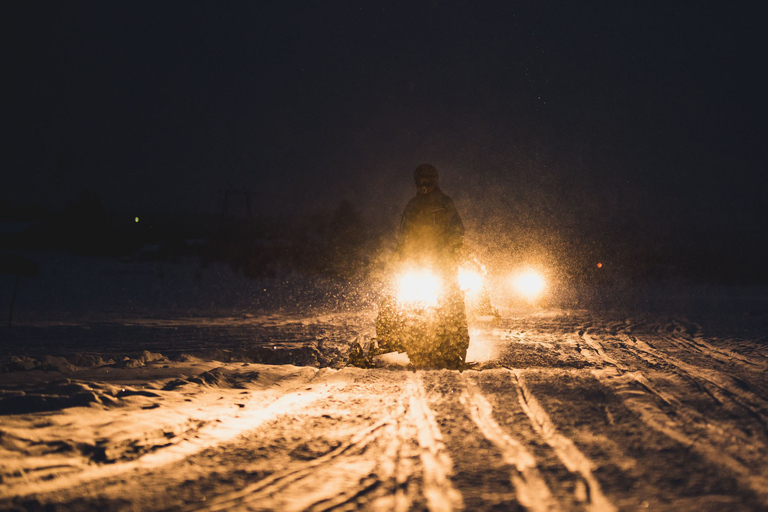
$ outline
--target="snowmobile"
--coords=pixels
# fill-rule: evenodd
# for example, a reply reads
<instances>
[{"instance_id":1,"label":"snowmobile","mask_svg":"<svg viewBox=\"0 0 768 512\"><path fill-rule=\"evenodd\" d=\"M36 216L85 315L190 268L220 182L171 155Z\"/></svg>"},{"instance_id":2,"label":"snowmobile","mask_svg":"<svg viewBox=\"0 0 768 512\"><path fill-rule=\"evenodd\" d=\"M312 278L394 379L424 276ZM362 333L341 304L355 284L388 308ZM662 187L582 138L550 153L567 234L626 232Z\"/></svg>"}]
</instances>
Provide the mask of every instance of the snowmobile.
<instances>
[{"instance_id":1,"label":"snowmobile","mask_svg":"<svg viewBox=\"0 0 768 512\"><path fill-rule=\"evenodd\" d=\"M370 353L406 352L413 367L439 367L455 369L464 369L469 340L469 336L463 291L455 272L445 271L427 266L406 265L399 271L386 291L380 304L376 325L376 342Z\"/></svg>"},{"instance_id":2,"label":"snowmobile","mask_svg":"<svg viewBox=\"0 0 768 512\"><path fill-rule=\"evenodd\" d=\"M499 321L500 317L498 310L492 305L489 292L486 286L486 279L487 271L485 266L474 258L467 261L458 268L458 280L460 289L464 292L467 316L471 320Z\"/></svg>"}]
</instances>

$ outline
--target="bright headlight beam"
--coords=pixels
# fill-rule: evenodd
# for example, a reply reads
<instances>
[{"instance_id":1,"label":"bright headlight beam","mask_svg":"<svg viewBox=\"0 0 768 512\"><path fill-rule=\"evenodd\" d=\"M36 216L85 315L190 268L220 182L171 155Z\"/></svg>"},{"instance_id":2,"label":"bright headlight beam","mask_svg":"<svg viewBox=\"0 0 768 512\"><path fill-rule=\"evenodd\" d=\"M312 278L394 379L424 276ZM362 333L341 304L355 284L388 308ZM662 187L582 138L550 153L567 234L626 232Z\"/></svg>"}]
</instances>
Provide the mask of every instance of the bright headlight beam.
<instances>
[{"instance_id":1,"label":"bright headlight beam","mask_svg":"<svg viewBox=\"0 0 768 512\"><path fill-rule=\"evenodd\" d=\"M468 293L475 294L482 292L483 282L483 275L479 272L463 268L459 268L458 275L458 281L461 290Z\"/></svg>"},{"instance_id":2,"label":"bright headlight beam","mask_svg":"<svg viewBox=\"0 0 768 512\"><path fill-rule=\"evenodd\" d=\"M544 277L539 273L533 270L526 270L512 277L512 284L516 292L520 295L529 300L535 299L541 295L546 287L546 283Z\"/></svg>"},{"instance_id":3,"label":"bright headlight beam","mask_svg":"<svg viewBox=\"0 0 768 512\"><path fill-rule=\"evenodd\" d=\"M406 271L404 274L400 275L397 281L397 298L400 303L421 305L424 306L432 306L437 304L441 287L439 278L430 271L422 269Z\"/></svg>"}]
</instances>

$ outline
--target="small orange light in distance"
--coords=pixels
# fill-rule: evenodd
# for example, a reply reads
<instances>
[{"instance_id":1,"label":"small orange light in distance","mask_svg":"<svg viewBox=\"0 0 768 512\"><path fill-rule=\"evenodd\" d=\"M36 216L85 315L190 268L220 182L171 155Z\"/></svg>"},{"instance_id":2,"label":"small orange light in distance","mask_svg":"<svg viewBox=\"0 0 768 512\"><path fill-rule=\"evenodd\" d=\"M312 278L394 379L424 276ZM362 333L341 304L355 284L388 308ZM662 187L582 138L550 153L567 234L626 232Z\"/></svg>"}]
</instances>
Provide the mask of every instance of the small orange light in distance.
<instances>
[{"instance_id":1,"label":"small orange light in distance","mask_svg":"<svg viewBox=\"0 0 768 512\"><path fill-rule=\"evenodd\" d=\"M602 266L603 266L601 262L598 262L597 265L598 268L602 268Z\"/></svg>"}]
</instances>

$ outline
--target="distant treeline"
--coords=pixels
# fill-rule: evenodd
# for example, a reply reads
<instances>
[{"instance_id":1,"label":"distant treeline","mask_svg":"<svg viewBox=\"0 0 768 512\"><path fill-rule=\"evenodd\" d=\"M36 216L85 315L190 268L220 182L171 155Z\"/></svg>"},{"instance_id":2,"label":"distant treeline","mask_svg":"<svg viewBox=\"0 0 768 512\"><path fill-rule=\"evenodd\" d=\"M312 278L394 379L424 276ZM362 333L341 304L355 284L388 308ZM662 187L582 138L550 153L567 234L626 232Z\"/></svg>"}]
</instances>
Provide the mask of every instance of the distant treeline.
<instances>
[{"instance_id":1,"label":"distant treeline","mask_svg":"<svg viewBox=\"0 0 768 512\"><path fill-rule=\"evenodd\" d=\"M398 218L386 225L370 220L352 202L340 201L335 207L310 213L278 216L253 215L152 213L127 215L107 211L94 193L86 191L63 209L50 210L38 205L13 209L0 203L0 250L63 250L82 255L119 257L127 260L176 261L186 256L195 256L202 265L222 261L250 278L295 273L309 273L345 278L362 277L383 269L394 242L394 228ZM537 262L559 274L565 280L586 283L676 281L768 285L767 246L766 233L743 230L704 230L651 228L640 224L595 223L566 226L536 224L500 214L479 219L468 214L465 219L469 249L492 271L506 271L528 262Z\"/></svg>"},{"instance_id":2,"label":"distant treeline","mask_svg":"<svg viewBox=\"0 0 768 512\"><path fill-rule=\"evenodd\" d=\"M335 208L303 215L278 217L214 214L150 213L130 216L106 211L98 197L90 191L86 191L64 208L53 211L36 205L14 210L0 205L0 221L7 229L0 229L0 250L62 250L81 255L118 257L128 260L151 260L174 261L189 255L198 257L202 265L216 261L225 263L249 277L260 277L295 272L320 274L344 277L359 276L366 273L381 252L381 245L387 238L381 228L366 220L352 203L342 200Z\"/></svg>"}]
</instances>

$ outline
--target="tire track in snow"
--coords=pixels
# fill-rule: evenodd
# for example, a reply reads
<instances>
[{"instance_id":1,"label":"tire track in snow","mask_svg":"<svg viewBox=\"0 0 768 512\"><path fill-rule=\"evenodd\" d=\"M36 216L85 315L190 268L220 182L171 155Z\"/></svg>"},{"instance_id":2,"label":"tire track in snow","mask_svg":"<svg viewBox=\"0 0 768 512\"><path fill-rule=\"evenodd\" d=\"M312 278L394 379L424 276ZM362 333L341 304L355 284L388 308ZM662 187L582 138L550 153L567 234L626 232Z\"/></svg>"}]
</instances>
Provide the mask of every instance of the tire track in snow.
<instances>
[{"instance_id":1,"label":"tire track in snow","mask_svg":"<svg viewBox=\"0 0 768 512\"><path fill-rule=\"evenodd\" d=\"M602 492L599 483L592 473L593 464L575 445L570 439L559 433L546 412L541 406L533 395L520 370L512 369L510 373L518 388L518 394L520 405L529 418L534 429L554 451L563 464L570 472L580 475L583 482L586 486L587 509L593 512L613 512L618 510Z\"/></svg>"},{"instance_id":2,"label":"tire track in snow","mask_svg":"<svg viewBox=\"0 0 768 512\"><path fill-rule=\"evenodd\" d=\"M442 436L434 416L427 402L422 377L422 371L415 374L409 372L406 394L408 400L410 421L416 426L417 440L420 447L420 457L423 468L423 492L429 510L437 512L456 510L463 508L463 501L460 493L453 485L449 478L453 471L452 461L442 440Z\"/></svg>"},{"instance_id":3,"label":"tire track in snow","mask_svg":"<svg viewBox=\"0 0 768 512\"><path fill-rule=\"evenodd\" d=\"M400 395L391 422L383 433L383 437L390 437L385 442L384 453L378 457L376 469L361 480L355 488L330 498L318 501L305 509L314 512L329 511L338 509L347 510L359 498L365 496L370 498L364 506L373 510L385 510L395 512L406 512L412 509L413 503L412 495L416 492L412 479L415 467L414 460L420 456L414 448L415 427L407 420L406 408L403 403L405 397Z\"/></svg>"},{"instance_id":4,"label":"tire track in snow","mask_svg":"<svg viewBox=\"0 0 768 512\"><path fill-rule=\"evenodd\" d=\"M346 453L320 464L313 464L314 471L297 479L327 480L324 475L335 461L340 463L342 458L363 454L357 452L365 451L365 458L370 462L375 461L375 466L364 474L360 473L358 480L348 488L336 486L333 490L334 495L309 503L305 500L296 507L286 507L284 502L280 504L282 510L300 510L323 511L359 506L359 499L365 497L367 507L378 510L388 510L403 512L412 509L417 493L422 493L421 506L425 505L428 510L443 511L457 510L463 507L461 495L453 486L449 478L452 473L452 463L433 413L426 400L426 394L421 378L406 372L407 377L394 392L399 395L393 412L386 421L387 425L379 431L376 439L368 439L362 449ZM280 490L282 494L301 491L289 485ZM372 444L380 444L383 450L372 455ZM246 499L248 504L258 500L261 496ZM422 483L421 488L417 488L416 483ZM421 478L413 479L417 473Z\"/></svg>"},{"instance_id":5,"label":"tire track in snow","mask_svg":"<svg viewBox=\"0 0 768 512\"><path fill-rule=\"evenodd\" d=\"M397 512L404 512L411 509L414 495L419 492L413 479L417 466L416 461L421 459L421 448L417 440L418 424L412 421L409 413L410 409L410 399L411 393L404 393L399 401L396 415L397 423L397 436L398 442L395 448L394 456L389 458L394 465L392 472L395 486L394 491L389 498L390 504L383 503L379 509L390 510Z\"/></svg>"},{"instance_id":6,"label":"tire track in snow","mask_svg":"<svg viewBox=\"0 0 768 512\"><path fill-rule=\"evenodd\" d=\"M317 432L304 426L313 425L319 416L324 416L337 401L342 415L351 419L351 430L349 421L343 419L338 425L339 431L330 431L325 434L337 439L349 439L329 452L305 462L293 460L282 466L282 470L247 486L224 493L205 503L195 504L184 510L226 510L234 508L298 511L322 511L366 508L404 512L411 509L417 489L413 478L414 462L419 456L414 439L416 430L409 420L405 405L407 399L404 378L385 371L385 379L374 373L359 373L353 385L304 413L299 428L311 439L316 439ZM379 421L371 426L369 415L374 411ZM368 421L361 425L359 418L364 415ZM382 392L392 399L382 400ZM372 394L372 387L380 392Z\"/></svg>"},{"instance_id":7,"label":"tire track in snow","mask_svg":"<svg viewBox=\"0 0 768 512\"><path fill-rule=\"evenodd\" d=\"M768 402L755 394L747 390L732 376L718 371L691 364L664 353L635 336L625 336L626 340L632 345L633 351L637 356L649 362L648 356L655 358L676 369L681 376L693 382L701 387L716 400L721 403L729 400L738 405L763 426L764 431L768 432Z\"/></svg>"},{"instance_id":8,"label":"tire track in snow","mask_svg":"<svg viewBox=\"0 0 768 512\"><path fill-rule=\"evenodd\" d=\"M213 423L198 430L195 438L191 438L147 454L132 461L88 468L78 473L61 477L50 481L35 483L34 490L24 489L25 485L17 485L0 488L0 499L47 493L73 487L91 481L112 477L133 470L147 470L175 462L233 439L245 431L256 428L269 421L281 416L293 413L344 388L350 381L352 377L325 370L324 375L331 373L330 379L313 385L314 389L310 391L306 390L283 394L267 403L262 402L240 410L236 416L229 418L223 423ZM317 372L310 382L322 372Z\"/></svg>"},{"instance_id":9,"label":"tire track in snow","mask_svg":"<svg viewBox=\"0 0 768 512\"><path fill-rule=\"evenodd\" d=\"M479 390L476 383L465 373L462 377L465 387L462 391L462 397L469 409L471 417L484 436L500 450L505 463L514 466L518 472L512 474L510 478L517 493L517 499L524 507L535 512L548 512L557 511L561 508L552 495L546 483L539 473L535 459L525 448L521 443L505 432L494 419L492 406Z\"/></svg>"},{"instance_id":10,"label":"tire track in snow","mask_svg":"<svg viewBox=\"0 0 768 512\"><path fill-rule=\"evenodd\" d=\"M750 467L727 453L726 449L734 445L733 431L710 427L710 422L704 415L682 403L673 396L658 389L639 371L632 371L625 365L608 356L598 341L583 332L582 337L612 368L596 369L591 372L601 383L614 390L628 409L638 415L645 424L694 451L714 466L724 468L733 473L768 506L768 475L755 474ZM633 336L623 335L628 343L635 347L627 349L644 361L654 365L653 358L666 363L699 387L703 381L715 386L719 385L707 379L706 374L711 378L720 373L683 362L664 354ZM704 426L704 432L699 432L693 437L687 434L680 425L680 420L691 427ZM654 397L675 413L673 418L653 402ZM760 414L731 397L735 403L748 409L751 415ZM722 403L709 389L705 391ZM748 440L741 439L742 443L749 444ZM649 401L644 397L653 397Z\"/></svg>"},{"instance_id":11,"label":"tire track in snow","mask_svg":"<svg viewBox=\"0 0 768 512\"><path fill-rule=\"evenodd\" d=\"M768 401L747 390L733 377L718 371L687 363L662 352L635 336L627 335L620 335L627 344L627 350L648 363L655 364L653 358L675 368L680 375L689 380L718 402L731 401L743 409L751 416L762 425L763 429L768 433ZM629 367L617 361L606 354L600 343L595 340L584 331L581 336L589 346L607 363L623 373L628 372L634 375L643 375L638 372L632 372ZM640 385L645 386L645 383L639 380Z\"/></svg>"},{"instance_id":12,"label":"tire track in snow","mask_svg":"<svg viewBox=\"0 0 768 512\"><path fill-rule=\"evenodd\" d=\"M767 362L758 362L748 357L726 349L716 347L705 341L702 337L698 336L691 338L676 335L669 338L685 348L691 348L723 363L729 364L737 362L751 371L760 370L765 371L768 367Z\"/></svg>"},{"instance_id":13,"label":"tire track in snow","mask_svg":"<svg viewBox=\"0 0 768 512\"><path fill-rule=\"evenodd\" d=\"M413 506L408 487L415 472L416 460L420 460L422 486L421 490L427 509L436 512L446 512L463 508L463 501L460 493L451 482L450 476L453 472L453 465L433 412L428 403L421 375L408 372L401 399L394 414L376 425L360 432L349 442L323 456L296 467L270 476L243 489L208 502L202 506L194 506L184 510L220 511L251 504L284 510L331 510L350 505L360 497L372 493L383 494L372 500L373 508L407 511ZM377 465L364 473L356 484L341 492L333 489L334 496L312 502L307 500L275 501L281 496L295 494L293 485L300 485L305 481L324 479L323 475L334 464L339 464L352 457L366 452L367 462ZM376 462L370 452L370 446L383 438L390 438ZM394 484L391 491L382 492L388 481ZM280 507L270 507L273 502ZM409 442L416 442L412 447Z\"/></svg>"},{"instance_id":14,"label":"tire track in snow","mask_svg":"<svg viewBox=\"0 0 768 512\"><path fill-rule=\"evenodd\" d=\"M675 441L689 448L694 445L694 441L689 437L677 429L678 422L672 419L661 409L652 402L655 398L667 406L674 409L679 416L684 417L691 421L683 411L677 409L681 404L672 396L655 388L640 372L621 372L614 368L592 369L591 374L602 384L612 389L621 399L625 406L639 416L643 423L666 435Z\"/></svg>"},{"instance_id":15,"label":"tire track in snow","mask_svg":"<svg viewBox=\"0 0 768 512\"><path fill-rule=\"evenodd\" d=\"M616 360L608 356L601 344L590 335L588 334L586 329L579 332L580 336L594 353L598 355L599 359L608 364L613 366L622 371L628 371L629 368Z\"/></svg>"},{"instance_id":16,"label":"tire track in snow","mask_svg":"<svg viewBox=\"0 0 768 512\"><path fill-rule=\"evenodd\" d=\"M646 425L666 435L704 458L709 464L729 470L750 488L761 500L764 504L768 505L768 475L755 475L751 468L727 453L725 449L735 443L731 433L710 427L707 418L685 406L672 396L655 388L641 375L636 372L621 373L613 368L592 370L592 374L603 384L613 389L627 408L637 414ZM688 436L680 427L680 419L689 425L700 425L705 427L706 431L703 435ZM675 418L671 417L651 400L646 399L649 395L667 404L674 413ZM646 392L637 391L635 384L639 384Z\"/></svg>"},{"instance_id":17,"label":"tire track in snow","mask_svg":"<svg viewBox=\"0 0 768 512\"><path fill-rule=\"evenodd\" d=\"M349 455L362 452L373 442L379 438L381 429L392 428L392 420L388 418L370 427L360 431L349 441L328 453L298 466L275 473L238 491L220 496L213 499L201 506L191 506L180 510L187 511L215 511L228 510L261 501L263 506L264 501L298 481L312 476L316 469ZM364 481L363 489L356 489L352 492L338 494L342 499L337 502L330 499L315 503L307 507L305 503L297 507L288 507L284 510L299 510L312 509L315 504L320 509L329 510L344 503L351 501L359 495L380 485L381 481L377 478L374 482ZM326 503L324 508L319 507L322 503Z\"/></svg>"},{"instance_id":18,"label":"tire track in snow","mask_svg":"<svg viewBox=\"0 0 768 512\"><path fill-rule=\"evenodd\" d=\"M626 342L625 349L647 363L655 365L656 361L660 361L675 369L680 376L690 381L697 387L721 404L729 400L744 410L762 426L768 434L768 402L750 391L743 389L738 380L727 374L714 370L687 363L665 353L635 336L623 334L622 339ZM590 346L594 346L605 362L611 365L622 373L628 373L640 384L668 404L672 405L668 399L669 395L662 396L658 391L650 389L647 379L638 371L631 371L629 367L607 356L599 343L584 332L581 336ZM683 407L681 402L677 401L675 406Z\"/></svg>"},{"instance_id":19,"label":"tire track in snow","mask_svg":"<svg viewBox=\"0 0 768 512\"><path fill-rule=\"evenodd\" d=\"M369 475L363 479L357 489L339 494L333 498L320 501L311 506L304 509L313 512L326 512L341 508L345 508L349 510L348 506L352 505L357 499L367 494L374 492L382 486L382 482L376 475ZM408 510L400 508L392 508L392 510Z\"/></svg>"}]
</instances>

